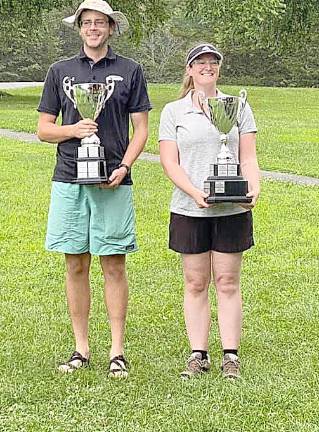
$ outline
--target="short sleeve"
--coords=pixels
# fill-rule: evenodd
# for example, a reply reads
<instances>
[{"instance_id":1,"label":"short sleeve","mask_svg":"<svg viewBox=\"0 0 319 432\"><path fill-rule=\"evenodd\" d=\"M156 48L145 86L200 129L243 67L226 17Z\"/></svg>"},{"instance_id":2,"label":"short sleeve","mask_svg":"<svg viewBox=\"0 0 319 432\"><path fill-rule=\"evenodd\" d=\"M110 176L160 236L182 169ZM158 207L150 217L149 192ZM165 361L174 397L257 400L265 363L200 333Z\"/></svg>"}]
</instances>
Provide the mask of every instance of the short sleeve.
<instances>
[{"instance_id":1,"label":"short sleeve","mask_svg":"<svg viewBox=\"0 0 319 432\"><path fill-rule=\"evenodd\" d=\"M253 113L249 104L247 102L241 115L241 119L239 125L239 133L242 134L248 133L257 132L257 129Z\"/></svg>"},{"instance_id":2,"label":"short sleeve","mask_svg":"<svg viewBox=\"0 0 319 432\"><path fill-rule=\"evenodd\" d=\"M131 113L148 111L152 109L148 95L146 81L142 69L139 64L134 71L132 77L130 96L128 104L128 111Z\"/></svg>"},{"instance_id":3,"label":"short sleeve","mask_svg":"<svg viewBox=\"0 0 319 432\"><path fill-rule=\"evenodd\" d=\"M54 70L52 65L48 71L45 81L41 98L39 105L37 109L39 112L43 112L58 116L61 108L61 101L58 92L58 87L56 82Z\"/></svg>"},{"instance_id":4,"label":"short sleeve","mask_svg":"<svg viewBox=\"0 0 319 432\"><path fill-rule=\"evenodd\" d=\"M176 116L173 110L171 105L167 104L162 111L160 119L159 134L159 141L166 140L174 141L177 142Z\"/></svg>"}]
</instances>

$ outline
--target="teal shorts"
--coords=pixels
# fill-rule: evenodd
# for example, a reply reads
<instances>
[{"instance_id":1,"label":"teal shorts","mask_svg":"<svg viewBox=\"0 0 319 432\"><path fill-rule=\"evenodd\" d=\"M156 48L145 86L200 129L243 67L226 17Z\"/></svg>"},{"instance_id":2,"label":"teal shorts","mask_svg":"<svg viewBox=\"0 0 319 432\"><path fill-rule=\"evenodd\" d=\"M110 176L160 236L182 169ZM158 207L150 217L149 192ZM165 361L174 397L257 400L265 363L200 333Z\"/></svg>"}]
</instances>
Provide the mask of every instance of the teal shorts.
<instances>
[{"instance_id":1,"label":"teal shorts","mask_svg":"<svg viewBox=\"0 0 319 432\"><path fill-rule=\"evenodd\" d=\"M72 254L80 254L88 252L98 256L124 254L136 251L137 247L135 233L135 219L131 186L124 185L114 189L101 189L95 186L58 182L53 182L52 187L46 241L46 250Z\"/></svg>"}]
</instances>

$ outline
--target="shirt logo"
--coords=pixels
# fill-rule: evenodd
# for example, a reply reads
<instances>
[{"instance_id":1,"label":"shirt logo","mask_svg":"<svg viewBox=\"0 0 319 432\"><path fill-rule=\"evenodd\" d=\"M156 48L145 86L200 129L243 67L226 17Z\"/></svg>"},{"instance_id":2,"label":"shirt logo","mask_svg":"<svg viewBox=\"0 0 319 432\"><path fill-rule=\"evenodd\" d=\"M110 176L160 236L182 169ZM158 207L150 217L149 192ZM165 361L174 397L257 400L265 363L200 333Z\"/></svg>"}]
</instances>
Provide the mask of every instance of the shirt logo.
<instances>
[{"instance_id":1,"label":"shirt logo","mask_svg":"<svg viewBox=\"0 0 319 432\"><path fill-rule=\"evenodd\" d=\"M123 81L123 77L122 77L118 75L110 75L105 78L105 79L107 87L107 95L105 100L107 101L112 95L114 91L115 87L115 82L118 81Z\"/></svg>"}]
</instances>

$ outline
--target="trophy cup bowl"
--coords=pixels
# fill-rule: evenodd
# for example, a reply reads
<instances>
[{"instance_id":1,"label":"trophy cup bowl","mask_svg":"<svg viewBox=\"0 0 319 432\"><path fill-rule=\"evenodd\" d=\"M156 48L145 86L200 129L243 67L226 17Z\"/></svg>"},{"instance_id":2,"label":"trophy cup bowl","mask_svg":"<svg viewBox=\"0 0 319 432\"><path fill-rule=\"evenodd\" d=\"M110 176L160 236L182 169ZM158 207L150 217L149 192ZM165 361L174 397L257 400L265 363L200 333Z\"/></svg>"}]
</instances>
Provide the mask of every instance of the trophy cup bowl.
<instances>
[{"instance_id":1,"label":"trophy cup bowl","mask_svg":"<svg viewBox=\"0 0 319 432\"><path fill-rule=\"evenodd\" d=\"M77 176L74 180L74 183L85 184L97 184L108 181L106 162L105 158L104 147L100 145L100 139L95 133L90 136L86 137L81 140L81 146L76 149L76 160ZM87 118L95 121L104 107L108 94L108 88L107 84L99 83L93 83L73 84L71 79L66 77L63 82L64 91L73 103L83 120Z\"/></svg>"},{"instance_id":2,"label":"trophy cup bowl","mask_svg":"<svg viewBox=\"0 0 319 432\"><path fill-rule=\"evenodd\" d=\"M221 148L217 156L217 163L210 166L210 175L204 183L204 190L209 196L204 200L209 204L213 203L228 202L247 203L253 200L245 195L248 193L248 182L240 175L240 164L236 163L233 156L228 147L228 135L233 127L240 119L241 114L246 104L247 94L246 90L241 90L239 97L231 96L206 97L203 95L199 95L199 103L203 112L206 116L219 132L220 136Z\"/></svg>"}]
</instances>

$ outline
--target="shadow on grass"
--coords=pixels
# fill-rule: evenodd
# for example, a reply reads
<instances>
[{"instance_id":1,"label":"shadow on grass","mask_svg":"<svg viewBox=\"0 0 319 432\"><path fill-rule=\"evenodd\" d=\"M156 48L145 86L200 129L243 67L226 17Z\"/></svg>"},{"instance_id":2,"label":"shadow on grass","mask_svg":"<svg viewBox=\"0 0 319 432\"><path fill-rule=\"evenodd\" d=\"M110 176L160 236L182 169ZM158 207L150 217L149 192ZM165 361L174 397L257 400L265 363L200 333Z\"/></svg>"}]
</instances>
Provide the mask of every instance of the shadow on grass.
<instances>
[{"instance_id":1,"label":"shadow on grass","mask_svg":"<svg viewBox=\"0 0 319 432\"><path fill-rule=\"evenodd\" d=\"M12 94L7 92L1 91L0 92L0 101L5 101L6 99L10 99L9 100L17 105L37 105L39 101L39 96L37 95L26 95Z\"/></svg>"},{"instance_id":2,"label":"shadow on grass","mask_svg":"<svg viewBox=\"0 0 319 432\"><path fill-rule=\"evenodd\" d=\"M6 92L2 91L0 91L0 99L10 98L14 97L12 95Z\"/></svg>"}]
</instances>

